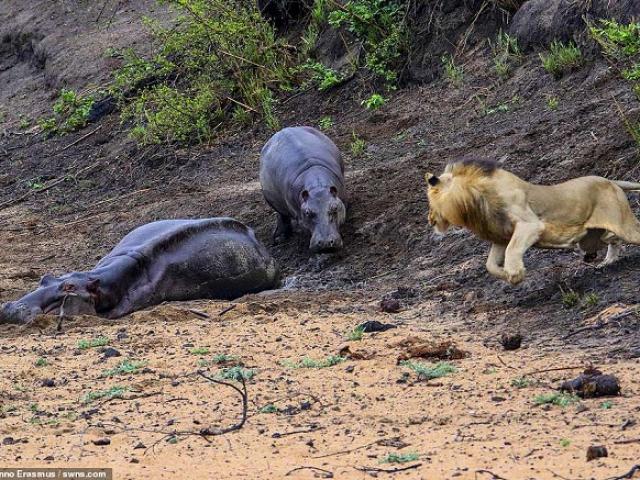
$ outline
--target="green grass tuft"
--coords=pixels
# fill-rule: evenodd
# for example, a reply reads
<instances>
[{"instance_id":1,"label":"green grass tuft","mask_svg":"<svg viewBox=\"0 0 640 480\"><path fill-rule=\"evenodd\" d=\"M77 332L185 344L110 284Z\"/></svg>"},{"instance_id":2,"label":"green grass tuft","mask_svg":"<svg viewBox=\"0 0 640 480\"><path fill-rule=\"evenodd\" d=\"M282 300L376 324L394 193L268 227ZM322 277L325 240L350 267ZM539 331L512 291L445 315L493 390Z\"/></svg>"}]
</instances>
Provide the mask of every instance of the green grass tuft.
<instances>
[{"instance_id":1,"label":"green grass tuft","mask_svg":"<svg viewBox=\"0 0 640 480\"><path fill-rule=\"evenodd\" d=\"M540 53L540 58L546 71L553 75L557 79L561 77L566 73L578 68L583 65L584 61L582 53L578 47L572 41L565 45L562 42L554 41L550 46L549 52L545 54Z\"/></svg>"},{"instance_id":2,"label":"green grass tuft","mask_svg":"<svg viewBox=\"0 0 640 480\"><path fill-rule=\"evenodd\" d=\"M548 394L541 394L534 397L534 404L539 405L550 404L558 406L564 408L572 404L577 403L581 400L575 395L562 392L555 392Z\"/></svg>"},{"instance_id":3,"label":"green grass tuft","mask_svg":"<svg viewBox=\"0 0 640 480\"><path fill-rule=\"evenodd\" d=\"M303 358L300 362L283 361L281 364L287 368L296 369L315 369L326 368L334 366L345 361L346 357L339 356L335 355L332 355L325 358L326 359L317 360L307 357Z\"/></svg>"},{"instance_id":4,"label":"green grass tuft","mask_svg":"<svg viewBox=\"0 0 640 480\"><path fill-rule=\"evenodd\" d=\"M417 461L419 458L419 454L411 452L412 453L390 453L381 458L379 461L380 464L389 463L402 464Z\"/></svg>"},{"instance_id":5,"label":"green grass tuft","mask_svg":"<svg viewBox=\"0 0 640 480\"><path fill-rule=\"evenodd\" d=\"M85 350L87 349L105 346L109 344L110 340L106 337L99 337L89 340L81 339L77 344L77 348L81 350Z\"/></svg>"},{"instance_id":6,"label":"green grass tuft","mask_svg":"<svg viewBox=\"0 0 640 480\"><path fill-rule=\"evenodd\" d=\"M399 365L410 369L416 373L420 379L429 380L443 377L456 372L457 370L455 366L447 362L439 362L433 365L428 365L423 363L410 361L403 361Z\"/></svg>"},{"instance_id":7,"label":"green grass tuft","mask_svg":"<svg viewBox=\"0 0 640 480\"><path fill-rule=\"evenodd\" d=\"M134 374L138 373L139 369L146 366L147 362L140 362L132 361L129 359L125 359L118 364L115 368L102 371L101 377L110 377L120 375Z\"/></svg>"}]
</instances>

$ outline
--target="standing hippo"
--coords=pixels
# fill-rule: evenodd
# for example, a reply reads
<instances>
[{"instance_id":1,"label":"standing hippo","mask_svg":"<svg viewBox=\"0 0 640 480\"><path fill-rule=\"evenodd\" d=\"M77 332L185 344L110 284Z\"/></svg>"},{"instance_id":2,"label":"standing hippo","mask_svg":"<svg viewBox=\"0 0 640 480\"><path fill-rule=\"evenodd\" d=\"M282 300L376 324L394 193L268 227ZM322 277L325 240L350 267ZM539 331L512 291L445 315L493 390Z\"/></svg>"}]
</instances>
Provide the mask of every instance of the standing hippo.
<instances>
[{"instance_id":1,"label":"standing hippo","mask_svg":"<svg viewBox=\"0 0 640 480\"><path fill-rule=\"evenodd\" d=\"M341 199L345 198L344 175L344 165L339 150L329 138L319 131L310 127L290 127L280 131L273 136L262 149L260 161L260 180L265 200L278 214L277 224L273 236L275 242L279 235L286 237L292 233L291 220L296 220L299 225L311 234L310 250L314 252L327 252L341 249L343 244L339 228L345 220L346 212L345 205Z\"/></svg>"},{"instance_id":2,"label":"standing hippo","mask_svg":"<svg viewBox=\"0 0 640 480\"><path fill-rule=\"evenodd\" d=\"M93 270L86 272L73 272L57 278L45 274L37 289L16 301L5 304L0 310L0 323L15 323L28 322L41 313L85 313L114 318L166 301L201 299L229 299L275 287L278 283L277 269L274 261L249 227L231 218L213 218L198 220L167 220L150 223L137 228L124 237L108 255L101 259Z\"/></svg>"}]
</instances>

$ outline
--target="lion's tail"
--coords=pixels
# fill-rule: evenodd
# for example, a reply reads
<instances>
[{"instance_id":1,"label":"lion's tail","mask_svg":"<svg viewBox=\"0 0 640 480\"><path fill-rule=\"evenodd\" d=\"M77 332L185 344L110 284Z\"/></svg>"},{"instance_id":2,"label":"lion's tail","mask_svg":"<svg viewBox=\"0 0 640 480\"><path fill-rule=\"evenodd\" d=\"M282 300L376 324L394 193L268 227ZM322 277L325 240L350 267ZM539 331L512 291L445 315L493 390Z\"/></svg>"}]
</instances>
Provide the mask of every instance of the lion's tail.
<instances>
[{"instance_id":1,"label":"lion's tail","mask_svg":"<svg viewBox=\"0 0 640 480\"><path fill-rule=\"evenodd\" d=\"M624 190L627 191L635 190L640 191L640 183L625 181L611 181L615 184Z\"/></svg>"}]
</instances>

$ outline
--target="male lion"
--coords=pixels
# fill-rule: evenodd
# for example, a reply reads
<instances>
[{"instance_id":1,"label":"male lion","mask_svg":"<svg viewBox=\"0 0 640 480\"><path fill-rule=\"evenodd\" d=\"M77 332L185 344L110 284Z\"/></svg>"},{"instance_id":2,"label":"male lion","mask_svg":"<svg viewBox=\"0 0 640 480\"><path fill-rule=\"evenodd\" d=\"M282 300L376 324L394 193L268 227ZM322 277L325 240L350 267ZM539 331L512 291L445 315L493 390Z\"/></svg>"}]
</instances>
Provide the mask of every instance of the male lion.
<instances>
[{"instance_id":1,"label":"male lion","mask_svg":"<svg viewBox=\"0 0 640 480\"><path fill-rule=\"evenodd\" d=\"M640 183L610 180L595 176L580 177L552 186L533 185L500 168L493 161L470 159L446 165L443 175L426 174L429 205L429 222L438 233L443 233L452 225L465 227L481 238L492 243L486 265L489 273L514 285L522 281L525 275L523 255L532 246L543 248L572 248L577 244L585 253L585 261L593 261L597 256L598 250L608 245L607 254L601 266L613 263L618 257L621 242L640 245L640 223L632 212L624 190L640 190Z\"/></svg>"}]
</instances>

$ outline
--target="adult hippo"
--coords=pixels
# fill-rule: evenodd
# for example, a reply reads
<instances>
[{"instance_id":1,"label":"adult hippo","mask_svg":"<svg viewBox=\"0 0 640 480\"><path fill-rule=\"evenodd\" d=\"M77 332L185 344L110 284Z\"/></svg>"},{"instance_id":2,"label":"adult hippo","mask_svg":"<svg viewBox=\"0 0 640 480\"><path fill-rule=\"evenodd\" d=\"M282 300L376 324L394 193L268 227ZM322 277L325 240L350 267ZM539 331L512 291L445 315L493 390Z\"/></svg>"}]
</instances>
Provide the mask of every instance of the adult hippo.
<instances>
[{"instance_id":1,"label":"adult hippo","mask_svg":"<svg viewBox=\"0 0 640 480\"><path fill-rule=\"evenodd\" d=\"M311 234L310 250L314 252L325 252L339 250L343 244L339 228L345 220L346 208L342 200L345 196L344 177L344 164L339 150L329 138L319 131L310 127L289 127L274 134L262 149L260 161L260 181L265 200L276 211L278 216L276 228L273 235L275 242L280 235L287 237L292 231L291 220L295 220L305 230Z\"/></svg>"},{"instance_id":2,"label":"adult hippo","mask_svg":"<svg viewBox=\"0 0 640 480\"><path fill-rule=\"evenodd\" d=\"M167 220L150 223L137 228L124 237L109 254L100 260L94 269L86 272L74 272L57 277L45 274L37 289L16 301L5 304L0 311L0 322L9 323L29 322L40 313L92 314L110 318L117 318L137 310L167 301L202 299L229 299L275 287L278 283L277 269L274 261L249 227L231 218L212 218L199 220Z\"/></svg>"}]
</instances>

